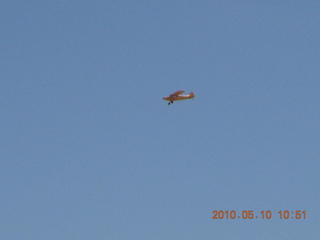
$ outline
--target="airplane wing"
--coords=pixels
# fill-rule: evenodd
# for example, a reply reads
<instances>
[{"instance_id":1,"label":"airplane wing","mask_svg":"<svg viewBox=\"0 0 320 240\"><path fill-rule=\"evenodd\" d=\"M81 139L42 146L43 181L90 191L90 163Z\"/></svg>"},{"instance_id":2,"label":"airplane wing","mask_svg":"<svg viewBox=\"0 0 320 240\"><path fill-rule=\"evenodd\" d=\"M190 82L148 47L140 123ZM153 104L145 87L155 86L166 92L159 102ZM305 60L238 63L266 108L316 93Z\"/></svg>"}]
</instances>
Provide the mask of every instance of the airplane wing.
<instances>
[{"instance_id":1,"label":"airplane wing","mask_svg":"<svg viewBox=\"0 0 320 240\"><path fill-rule=\"evenodd\" d=\"M178 96L186 91L180 90L170 95L171 96Z\"/></svg>"}]
</instances>

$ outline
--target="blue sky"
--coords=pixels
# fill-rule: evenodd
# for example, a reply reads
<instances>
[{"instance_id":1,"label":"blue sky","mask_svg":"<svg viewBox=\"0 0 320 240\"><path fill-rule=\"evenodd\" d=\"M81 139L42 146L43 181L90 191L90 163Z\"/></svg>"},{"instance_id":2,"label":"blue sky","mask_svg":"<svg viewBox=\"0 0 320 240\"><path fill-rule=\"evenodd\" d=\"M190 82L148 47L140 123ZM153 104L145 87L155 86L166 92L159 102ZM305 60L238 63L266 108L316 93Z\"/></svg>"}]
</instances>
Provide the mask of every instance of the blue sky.
<instances>
[{"instance_id":1,"label":"blue sky","mask_svg":"<svg viewBox=\"0 0 320 240\"><path fill-rule=\"evenodd\" d=\"M1 142L0 195L0 238L8 240L67 239L252 239L315 239L320 237L319 145L320 113L319 105L320 5L318 1L97 1L3 1L0 5L1 32L0 45L1 58L0 119ZM211 219L213 210L236 211L239 216L243 210L253 210L259 219ZM162 97L180 89L196 94L195 100L177 102L169 107ZM307 210L307 219L279 219L279 210ZM261 219L259 212L272 210L272 219Z\"/></svg>"}]
</instances>

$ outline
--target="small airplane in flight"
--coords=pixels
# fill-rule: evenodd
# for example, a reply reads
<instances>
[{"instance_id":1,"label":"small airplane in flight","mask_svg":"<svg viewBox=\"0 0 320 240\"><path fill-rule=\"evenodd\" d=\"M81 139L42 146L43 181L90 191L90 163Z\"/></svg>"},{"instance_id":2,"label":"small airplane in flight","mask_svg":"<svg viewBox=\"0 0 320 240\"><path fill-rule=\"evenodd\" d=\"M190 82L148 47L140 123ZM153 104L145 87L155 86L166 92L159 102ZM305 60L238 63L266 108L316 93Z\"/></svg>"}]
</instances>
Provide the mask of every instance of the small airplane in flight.
<instances>
[{"instance_id":1,"label":"small airplane in flight","mask_svg":"<svg viewBox=\"0 0 320 240\"><path fill-rule=\"evenodd\" d=\"M191 93L187 95L180 95L186 91L180 90L168 96L163 97L164 100L169 101L168 105L175 103L173 102L179 100L193 99L195 97L193 92L189 92Z\"/></svg>"}]
</instances>

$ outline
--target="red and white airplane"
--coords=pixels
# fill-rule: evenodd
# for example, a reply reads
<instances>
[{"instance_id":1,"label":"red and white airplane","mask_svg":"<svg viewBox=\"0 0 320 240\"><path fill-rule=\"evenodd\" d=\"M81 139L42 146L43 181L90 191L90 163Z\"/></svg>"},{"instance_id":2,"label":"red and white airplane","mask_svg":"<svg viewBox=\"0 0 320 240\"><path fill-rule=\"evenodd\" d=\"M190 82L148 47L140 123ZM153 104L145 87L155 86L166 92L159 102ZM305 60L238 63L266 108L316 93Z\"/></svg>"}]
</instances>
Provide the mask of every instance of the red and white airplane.
<instances>
[{"instance_id":1,"label":"red and white airplane","mask_svg":"<svg viewBox=\"0 0 320 240\"><path fill-rule=\"evenodd\" d=\"M193 92L189 92L191 93L187 95L180 95L186 91L180 90L176 92L168 96L163 97L164 100L169 101L168 105L173 104L174 101L190 99L193 99L195 96Z\"/></svg>"}]
</instances>

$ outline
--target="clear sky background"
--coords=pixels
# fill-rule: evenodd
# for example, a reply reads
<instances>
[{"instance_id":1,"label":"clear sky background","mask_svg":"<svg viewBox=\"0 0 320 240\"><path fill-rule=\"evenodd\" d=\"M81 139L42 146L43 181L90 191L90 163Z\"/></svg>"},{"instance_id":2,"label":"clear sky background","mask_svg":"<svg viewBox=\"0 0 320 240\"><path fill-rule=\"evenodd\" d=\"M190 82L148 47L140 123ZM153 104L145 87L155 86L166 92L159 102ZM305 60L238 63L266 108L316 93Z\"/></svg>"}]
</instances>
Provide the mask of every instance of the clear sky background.
<instances>
[{"instance_id":1,"label":"clear sky background","mask_svg":"<svg viewBox=\"0 0 320 240\"><path fill-rule=\"evenodd\" d=\"M263 239L320 239L320 206L319 173L320 111L319 107L320 73L320 1L127 1L12 1L0 2L0 83L0 135L0 240L103 239L121 240L128 239ZM243 210L253 210L259 219L211 219L213 210L236 211L239 216ZM161 97L181 89L196 94L195 100L181 101L169 106ZM279 219L279 210L307 210L307 219ZM274 212L272 219L260 219L262 210Z\"/></svg>"}]
</instances>

